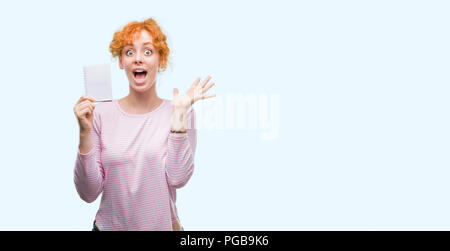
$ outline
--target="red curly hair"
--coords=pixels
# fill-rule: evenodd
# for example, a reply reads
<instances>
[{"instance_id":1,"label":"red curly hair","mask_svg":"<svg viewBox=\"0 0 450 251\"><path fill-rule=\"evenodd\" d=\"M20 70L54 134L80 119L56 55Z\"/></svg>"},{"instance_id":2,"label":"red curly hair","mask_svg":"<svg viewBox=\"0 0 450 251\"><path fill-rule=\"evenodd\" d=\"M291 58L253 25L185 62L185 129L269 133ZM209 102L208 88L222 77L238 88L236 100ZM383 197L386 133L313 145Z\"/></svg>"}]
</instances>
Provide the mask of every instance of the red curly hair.
<instances>
[{"instance_id":1,"label":"red curly hair","mask_svg":"<svg viewBox=\"0 0 450 251\"><path fill-rule=\"evenodd\" d=\"M166 35L161 31L161 29L155 20L150 18L142 22L135 21L128 24L120 31L114 33L113 38L110 44L109 49L113 57L121 57L121 53L124 47L132 44L136 34L140 34L141 30L145 30L149 32L153 39L152 43L156 50L158 50L160 56L159 60L160 64L161 72L165 70L167 66L170 50L167 45L166 39Z\"/></svg>"}]
</instances>

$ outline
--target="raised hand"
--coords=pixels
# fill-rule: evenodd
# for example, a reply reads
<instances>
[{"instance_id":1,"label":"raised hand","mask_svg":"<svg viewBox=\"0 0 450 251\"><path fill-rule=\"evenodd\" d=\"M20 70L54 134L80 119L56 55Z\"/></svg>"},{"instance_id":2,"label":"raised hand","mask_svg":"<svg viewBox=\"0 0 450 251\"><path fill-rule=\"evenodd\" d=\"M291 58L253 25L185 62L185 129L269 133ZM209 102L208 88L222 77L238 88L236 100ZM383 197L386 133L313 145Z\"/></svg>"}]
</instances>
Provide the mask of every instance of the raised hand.
<instances>
[{"instance_id":1,"label":"raised hand","mask_svg":"<svg viewBox=\"0 0 450 251\"><path fill-rule=\"evenodd\" d=\"M174 88L173 93L173 100L174 110L172 118L172 130L179 132L185 132L187 125L187 119L186 114L189 109L196 101L214 97L217 95L215 94L205 94L209 89L215 85L214 83L207 84L211 78L209 75L204 81L200 83L200 78L197 78L193 83L188 91L184 94L179 94L178 88Z\"/></svg>"},{"instance_id":2,"label":"raised hand","mask_svg":"<svg viewBox=\"0 0 450 251\"><path fill-rule=\"evenodd\" d=\"M217 94L205 94L209 89L215 85L213 82L207 85L211 77L209 76L199 85L201 79L197 78L193 83L188 91L184 94L180 95L178 89L174 87L173 94L174 98L173 99L174 108L188 108L197 101L209 98L215 97Z\"/></svg>"}]
</instances>

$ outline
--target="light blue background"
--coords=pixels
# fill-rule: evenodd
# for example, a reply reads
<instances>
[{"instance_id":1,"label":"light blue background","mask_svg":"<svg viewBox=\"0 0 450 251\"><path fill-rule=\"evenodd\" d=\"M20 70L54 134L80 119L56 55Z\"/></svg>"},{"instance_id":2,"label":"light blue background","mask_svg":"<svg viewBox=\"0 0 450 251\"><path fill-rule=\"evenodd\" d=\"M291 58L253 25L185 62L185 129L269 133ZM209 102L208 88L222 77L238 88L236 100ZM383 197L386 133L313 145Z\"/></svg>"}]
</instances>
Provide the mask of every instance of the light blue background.
<instances>
[{"instance_id":1,"label":"light blue background","mask_svg":"<svg viewBox=\"0 0 450 251\"><path fill-rule=\"evenodd\" d=\"M217 84L211 91L219 96L227 93L280 94L280 131L278 140L261 141L257 131L241 130L199 130L195 172L187 186L178 191L178 212L185 230L450 230L449 176L450 122L448 115L450 83L450 55L449 44L450 4L446 1L147 1L2 1L0 5L1 91L1 115L0 230L90 230L100 199L89 205L78 197L73 182L73 170L78 143L78 127L72 108L83 92L82 65L113 62L113 96L118 99L128 94L128 81L108 52L108 46L114 32L129 22L154 17L167 33L172 54L172 67L159 78L158 95L171 100L173 86L185 92L196 77L211 75Z\"/></svg>"}]
</instances>

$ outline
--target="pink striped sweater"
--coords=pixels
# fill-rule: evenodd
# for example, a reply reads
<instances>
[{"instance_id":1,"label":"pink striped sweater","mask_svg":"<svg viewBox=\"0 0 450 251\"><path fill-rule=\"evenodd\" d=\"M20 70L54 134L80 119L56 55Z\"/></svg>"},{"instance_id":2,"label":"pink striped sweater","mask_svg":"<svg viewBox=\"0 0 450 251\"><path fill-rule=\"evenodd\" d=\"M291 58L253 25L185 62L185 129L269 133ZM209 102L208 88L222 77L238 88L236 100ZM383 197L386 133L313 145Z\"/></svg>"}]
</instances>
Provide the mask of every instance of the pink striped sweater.
<instances>
[{"instance_id":1,"label":"pink striped sweater","mask_svg":"<svg viewBox=\"0 0 450 251\"><path fill-rule=\"evenodd\" d=\"M184 186L193 174L194 166L194 157L196 146L195 112L192 108L188 113L188 128L187 133L179 135L170 134L171 124L171 117L173 110L172 101L163 99L162 104L148 114L130 114L123 111L116 99L111 102L97 104L94 113L93 127L91 135L94 146L88 154L81 154L78 150L74 171L74 181L78 194L84 201L91 203L102 193L100 206L95 218L96 224L100 230L157 230L168 231L172 230L172 222L178 219L176 204L176 189Z\"/></svg>"}]
</instances>

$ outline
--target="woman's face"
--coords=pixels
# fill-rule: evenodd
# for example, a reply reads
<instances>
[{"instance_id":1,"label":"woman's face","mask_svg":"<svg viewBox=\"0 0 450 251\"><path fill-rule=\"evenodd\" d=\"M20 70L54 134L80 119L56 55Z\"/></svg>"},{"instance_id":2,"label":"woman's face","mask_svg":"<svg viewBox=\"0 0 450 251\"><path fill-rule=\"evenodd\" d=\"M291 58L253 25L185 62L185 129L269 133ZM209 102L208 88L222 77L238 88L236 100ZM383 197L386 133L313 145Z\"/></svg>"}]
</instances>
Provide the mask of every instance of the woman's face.
<instances>
[{"instance_id":1,"label":"woman's face","mask_svg":"<svg viewBox=\"0 0 450 251\"><path fill-rule=\"evenodd\" d=\"M124 69L130 84L130 87L139 92L143 92L149 90L155 83L159 65L159 54L152 43L153 39L149 32L143 29L140 33L137 33L132 45L125 46L122 51L119 60L119 65L121 69Z\"/></svg>"}]
</instances>

